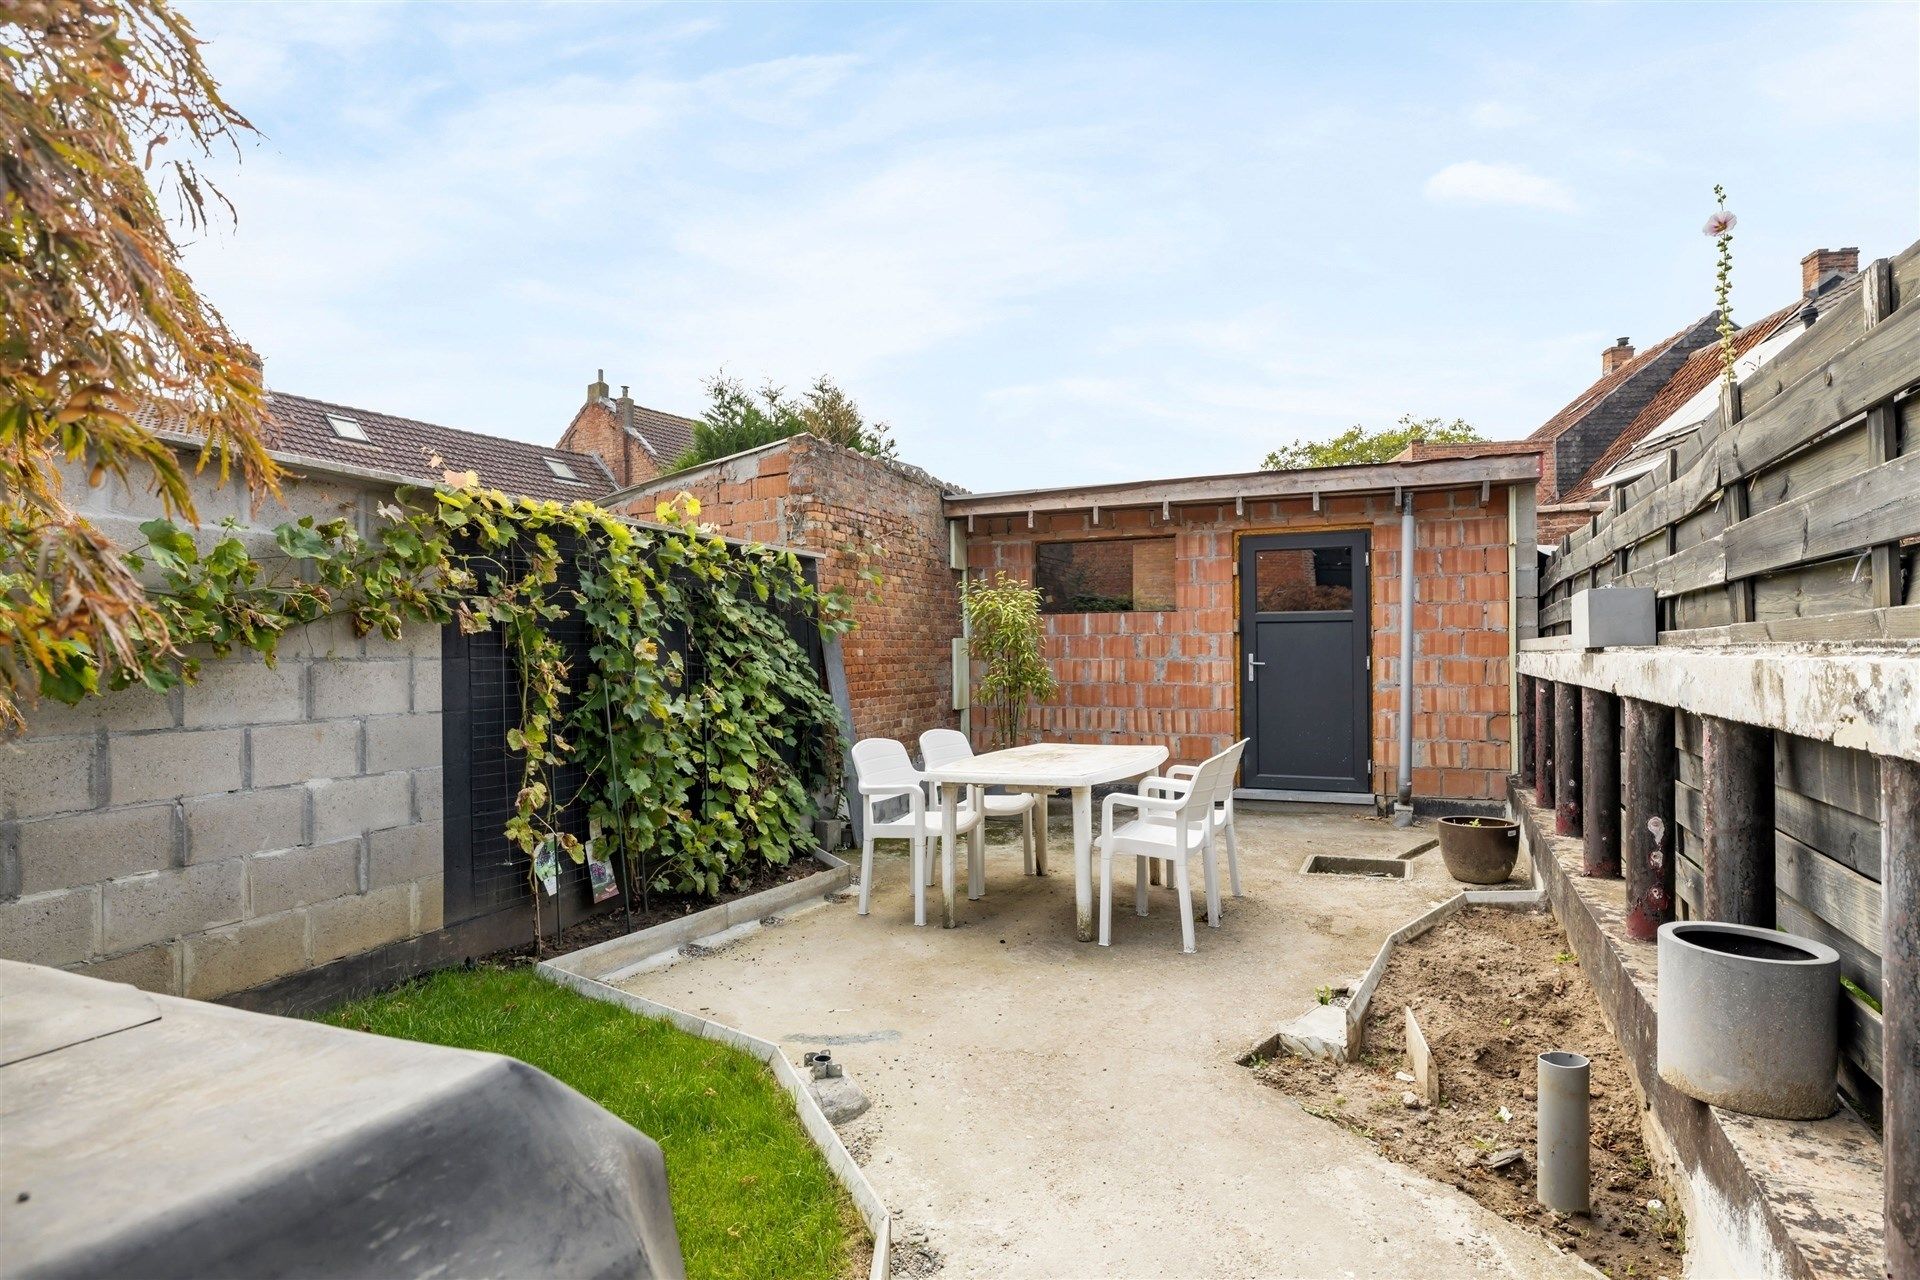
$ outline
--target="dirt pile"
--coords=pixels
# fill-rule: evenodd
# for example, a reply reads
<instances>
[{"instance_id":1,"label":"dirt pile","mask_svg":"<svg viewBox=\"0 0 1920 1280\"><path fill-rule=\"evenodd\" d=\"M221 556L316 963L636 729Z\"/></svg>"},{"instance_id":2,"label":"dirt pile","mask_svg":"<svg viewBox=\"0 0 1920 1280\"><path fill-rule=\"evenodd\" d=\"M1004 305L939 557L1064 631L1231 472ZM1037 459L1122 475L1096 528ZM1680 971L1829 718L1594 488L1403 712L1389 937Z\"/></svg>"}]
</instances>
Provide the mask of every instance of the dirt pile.
<instances>
[{"instance_id":1,"label":"dirt pile","mask_svg":"<svg viewBox=\"0 0 1920 1280\"><path fill-rule=\"evenodd\" d=\"M1680 1275L1685 1225L1649 1158L1639 1126L1640 1100L1592 992L1551 915L1471 908L1395 950L1370 1008L1361 1060L1341 1065L1285 1057L1257 1066L1262 1078L1297 1099L1303 1107L1376 1143L1384 1154L1462 1190L1496 1213L1533 1227L1611 1277ZM1536 1056L1551 1049L1581 1053L1592 1060L1592 1215L1563 1216L1546 1209L1535 1200ZM1440 1068L1442 1098L1435 1108L1419 1104L1406 1073L1404 1012L1411 1006Z\"/></svg>"}]
</instances>

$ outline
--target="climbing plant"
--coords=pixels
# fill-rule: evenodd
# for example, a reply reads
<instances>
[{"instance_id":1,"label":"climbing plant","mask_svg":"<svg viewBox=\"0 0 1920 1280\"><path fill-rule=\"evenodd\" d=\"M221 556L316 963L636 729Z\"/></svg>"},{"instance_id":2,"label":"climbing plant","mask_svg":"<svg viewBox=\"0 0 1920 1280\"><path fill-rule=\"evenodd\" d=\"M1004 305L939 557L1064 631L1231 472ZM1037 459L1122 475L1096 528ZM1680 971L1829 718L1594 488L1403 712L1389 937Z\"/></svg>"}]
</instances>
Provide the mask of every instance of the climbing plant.
<instances>
[{"instance_id":1,"label":"climbing plant","mask_svg":"<svg viewBox=\"0 0 1920 1280\"><path fill-rule=\"evenodd\" d=\"M992 745L997 748L1018 745L1030 704L1053 694L1057 684L1043 654L1039 590L1024 581L997 571L992 582L968 579L962 583L962 599L968 623L970 656L986 668L977 689L987 710Z\"/></svg>"},{"instance_id":2,"label":"climbing plant","mask_svg":"<svg viewBox=\"0 0 1920 1280\"><path fill-rule=\"evenodd\" d=\"M780 865L813 848L811 794L838 784L840 718L789 623L802 620L833 636L848 627L846 602L809 584L792 552L730 544L698 523L699 503L686 496L657 507L658 526L634 525L592 505L528 501L470 485L400 494L398 503L379 506L380 526L364 539L351 521L302 518L273 530L278 555L256 559L234 521L213 532L208 544L166 518L142 525L146 541L124 557L129 570L150 576L149 597L165 633L105 668L85 644L55 647L40 671L40 692L67 703L138 682L159 690L197 679L202 650L217 657L247 648L271 660L288 629L332 615L350 618L354 634L398 637L406 625L454 622L467 632L498 629L521 678L519 721L506 735L524 770L505 834L530 860L547 844L578 862L588 855L577 834L561 830L557 815L581 802L613 853L625 855L642 888L714 896L761 864ZM573 671L553 633L555 621L577 610L593 636L587 670ZM568 762L584 765L585 780L574 794L556 795L555 777Z\"/></svg>"}]
</instances>

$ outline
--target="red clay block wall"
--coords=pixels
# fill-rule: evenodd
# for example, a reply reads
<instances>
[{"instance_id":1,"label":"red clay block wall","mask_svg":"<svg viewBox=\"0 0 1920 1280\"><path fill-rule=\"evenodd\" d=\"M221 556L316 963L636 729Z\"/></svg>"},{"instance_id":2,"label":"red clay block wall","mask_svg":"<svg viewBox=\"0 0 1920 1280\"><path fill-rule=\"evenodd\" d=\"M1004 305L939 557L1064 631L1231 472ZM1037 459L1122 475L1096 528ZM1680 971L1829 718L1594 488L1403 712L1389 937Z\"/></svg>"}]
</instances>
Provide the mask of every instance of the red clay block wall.
<instances>
[{"instance_id":1,"label":"red clay block wall","mask_svg":"<svg viewBox=\"0 0 1920 1280\"><path fill-rule=\"evenodd\" d=\"M603 401L591 401L579 411L558 442L558 448L598 455L620 486L642 483L658 474L658 469L645 447L621 429L614 409Z\"/></svg>"},{"instance_id":2,"label":"red clay block wall","mask_svg":"<svg viewBox=\"0 0 1920 1280\"><path fill-rule=\"evenodd\" d=\"M1058 696L1037 711L1036 737L1102 743L1145 739L1167 743L1177 761L1194 762L1228 745L1238 734L1236 533L1367 527L1372 536L1374 791L1390 795L1397 785L1399 522L1390 496L1327 498L1316 513L1308 500L1250 503L1243 518L1231 506L1178 508L1169 522L1150 509L1104 513L1097 528L1085 512L1042 516L1030 531L1025 517L977 519L968 543L971 574L1002 569L1031 581L1036 542L1086 538L1175 536L1174 611L1047 615L1045 649L1061 685ZM1510 705L1507 503L1498 489L1483 507L1477 487L1416 497L1413 787L1419 798L1497 800L1509 767Z\"/></svg>"},{"instance_id":3,"label":"red clay block wall","mask_svg":"<svg viewBox=\"0 0 1920 1280\"><path fill-rule=\"evenodd\" d=\"M853 601L856 626L841 642L856 735L897 737L913 748L920 731L935 727L958 727L952 706L951 641L962 633L955 572L951 569L942 498L946 486L917 469L800 436L768 448L661 481L623 507L627 514L650 519L658 501L686 491L702 503L700 519L730 537L819 551L821 585L845 590ZM875 571L881 576L877 585L863 575Z\"/></svg>"}]
</instances>

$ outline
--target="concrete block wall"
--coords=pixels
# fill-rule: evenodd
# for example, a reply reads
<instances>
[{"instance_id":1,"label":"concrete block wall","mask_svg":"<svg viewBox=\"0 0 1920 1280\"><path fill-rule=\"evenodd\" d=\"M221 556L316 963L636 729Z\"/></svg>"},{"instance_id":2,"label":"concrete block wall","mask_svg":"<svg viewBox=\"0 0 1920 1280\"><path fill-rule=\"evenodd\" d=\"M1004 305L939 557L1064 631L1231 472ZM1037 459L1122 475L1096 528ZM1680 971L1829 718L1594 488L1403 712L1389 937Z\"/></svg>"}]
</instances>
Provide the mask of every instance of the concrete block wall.
<instances>
[{"instance_id":1,"label":"concrete block wall","mask_svg":"<svg viewBox=\"0 0 1920 1280\"><path fill-rule=\"evenodd\" d=\"M25 734L0 744L0 957L59 966L169 994L217 997L437 928L442 924L440 678L440 629L425 625L397 641L355 638L343 620L328 620L286 635L274 667L253 654L204 659L199 683L160 694L138 687L68 707L44 701L30 710ZM232 514L257 531L299 514L364 520L392 491L311 479L289 483L284 500L250 516L244 494L197 479L203 520ZM138 543L137 524L159 512L148 497L110 486L88 492L80 480L73 492L118 546Z\"/></svg>"},{"instance_id":2,"label":"concrete block wall","mask_svg":"<svg viewBox=\"0 0 1920 1280\"><path fill-rule=\"evenodd\" d=\"M925 728L958 726L952 703L951 640L962 633L957 576L950 566L948 535L941 500L950 487L906 464L881 460L802 435L769 447L659 481L621 507L626 514L650 520L659 501L684 491L701 500L701 519L729 537L801 548L821 553L820 584L845 590L853 602L856 627L842 642L856 735L893 737L912 742ZM862 575L868 570L881 574L878 587Z\"/></svg>"},{"instance_id":3,"label":"concrete block wall","mask_svg":"<svg viewBox=\"0 0 1920 1280\"><path fill-rule=\"evenodd\" d=\"M1030 530L1025 517L978 518L968 541L969 572L983 576L1000 569L1031 581L1039 542L1092 538L1174 538L1174 608L1170 611L1046 615L1045 650L1061 686L1057 697L1039 708L1033 733L1049 739L1091 742L1153 741L1167 744L1177 761L1194 762L1227 746L1238 736L1237 535L1365 528L1371 533L1373 785L1376 795L1393 793L1398 765L1399 599L1399 521L1390 495L1328 496L1317 512L1308 499L1248 502L1243 516L1230 504L1175 508L1167 520L1156 510L1103 511L1097 528L1085 511L1040 515ZM1478 486L1416 495L1413 781L1417 797L1492 801L1502 796L1512 734L1507 494L1495 489L1484 504ZM975 737L984 745L985 717L975 716Z\"/></svg>"}]
</instances>

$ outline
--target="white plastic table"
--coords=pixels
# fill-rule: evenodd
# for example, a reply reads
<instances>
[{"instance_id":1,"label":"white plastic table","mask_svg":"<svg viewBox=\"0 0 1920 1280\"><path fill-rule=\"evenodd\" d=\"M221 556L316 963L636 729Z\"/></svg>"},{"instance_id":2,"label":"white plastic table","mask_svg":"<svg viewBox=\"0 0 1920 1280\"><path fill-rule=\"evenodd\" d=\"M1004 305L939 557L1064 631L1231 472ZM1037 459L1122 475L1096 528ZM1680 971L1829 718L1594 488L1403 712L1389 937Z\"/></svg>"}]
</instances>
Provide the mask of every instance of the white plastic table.
<instances>
[{"instance_id":1,"label":"white plastic table","mask_svg":"<svg viewBox=\"0 0 1920 1280\"><path fill-rule=\"evenodd\" d=\"M942 882L945 928L956 925L954 812L963 786L997 786L1016 791L1046 793L1066 787L1071 793L1073 818L1076 926L1079 941L1094 940L1092 890L1092 787L1137 778L1153 773L1170 755L1164 746L1124 746L1042 743L990 752L924 772L923 777L935 785L946 816L942 850ZM1035 873L1046 874L1045 807L1037 817ZM984 885L970 884L970 899L984 893Z\"/></svg>"}]
</instances>

